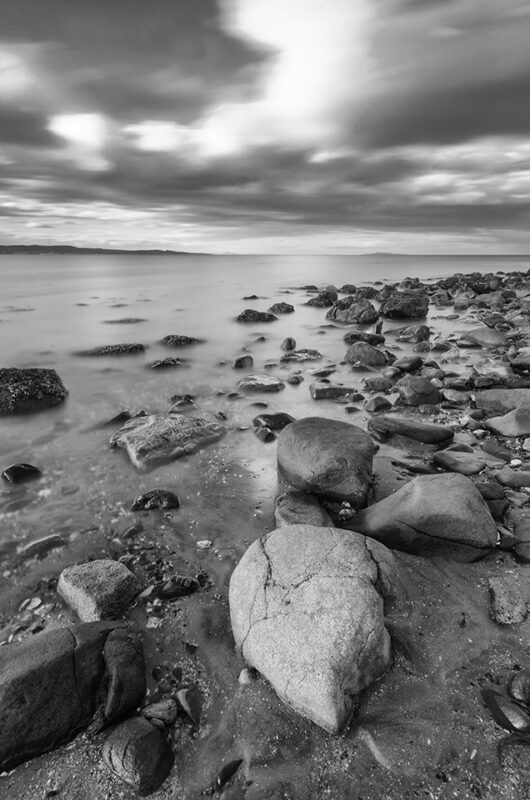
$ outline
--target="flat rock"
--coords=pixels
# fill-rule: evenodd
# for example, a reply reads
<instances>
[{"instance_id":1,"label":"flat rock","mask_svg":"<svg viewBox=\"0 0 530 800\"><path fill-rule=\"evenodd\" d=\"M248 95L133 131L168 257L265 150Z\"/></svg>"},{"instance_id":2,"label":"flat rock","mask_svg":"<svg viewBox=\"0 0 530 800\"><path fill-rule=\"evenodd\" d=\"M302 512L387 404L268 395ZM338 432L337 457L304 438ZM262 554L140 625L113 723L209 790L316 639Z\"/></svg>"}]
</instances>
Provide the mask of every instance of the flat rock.
<instances>
[{"instance_id":1,"label":"flat rock","mask_svg":"<svg viewBox=\"0 0 530 800\"><path fill-rule=\"evenodd\" d=\"M123 563L107 559L100 559L94 561L68 567L61 572L57 587L58 593L77 614L81 621L88 622L118 618L142 590L136 578Z\"/></svg>"},{"instance_id":2,"label":"flat rock","mask_svg":"<svg viewBox=\"0 0 530 800\"><path fill-rule=\"evenodd\" d=\"M476 393L476 403L477 407L483 410L489 415L501 415L513 410L521 406L526 406L530 405L530 389L524 388L497 388L493 389L487 389Z\"/></svg>"},{"instance_id":3,"label":"flat rock","mask_svg":"<svg viewBox=\"0 0 530 800\"><path fill-rule=\"evenodd\" d=\"M355 387L341 386L340 385L323 382L317 382L310 384L309 389L312 399L316 400L327 399L336 399L348 395L357 393L357 389Z\"/></svg>"},{"instance_id":4,"label":"flat rock","mask_svg":"<svg viewBox=\"0 0 530 800\"><path fill-rule=\"evenodd\" d=\"M272 376L264 375L246 375L238 384L238 388L240 391L251 392L276 392L285 388L285 385L283 381Z\"/></svg>"},{"instance_id":5,"label":"flat rock","mask_svg":"<svg viewBox=\"0 0 530 800\"><path fill-rule=\"evenodd\" d=\"M486 467L486 461L484 456L473 452L469 453L449 449L436 452L433 456L433 463L438 466L448 471L458 473L464 475L470 475L479 473Z\"/></svg>"},{"instance_id":6,"label":"flat rock","mask_svg":"<svg viewBox=\"0 0 530 800\"><path fill-rule=\"evenodd\" d=\"M356 508L366 505L372 482L371 474L374 446L369 435L355 425L320 417L308 417L292 423L279 433L277 455L279 472L288 483L297 488L331 500L347 500Z\"/></svg>"},{"instance_id":7,"label":"flat rock","mask_svg":"<svg viewBox=\"0 0 530 800\"><path fill-rule=\"evenodd\" d=\"M506 345L508 341L506 335L500 331L486 326L481 326L470 330L463 334L461 338L465 341L486 348L494 348Z\"/></svg>"},{"instance_id":8,"label":"flat rock","mask_svg":"<svg viewBox=\"0 0 530 800\"><path fill-rule=\"evenodd\" d=\"M245 660L267 678L281 699L298 712L333 734L340 732L349 721L359 693L383 674L391 660L390 638L384 626L384 597L393 596L396 570L393 558L387 549L363 537L336 529L303 525L289 525L281 528L254 542L248 549L232 574L229 590L230 615L235 643Z\"/></svg>"},{"instance_id":9,"label":"flat rock","mask_svg":"<svg viewBox=\"0 0 530 800\"><path fill-rule=\"evenodd\" d=\"M110 437L111 446L125 449L132 463L139 469L146 469L178 459L194 453L203 447L219 440L225 434L225 428L217 422L212 422L201 418L172 413L171 415L149 415L132 419Z\"/></svg>"},{"instance_id":10,"label":"flat rock","mask_svg":"<svg viewBox=\"0 0 530 800\"><path fill-rule=\"evenodd\" d=\"M252 309L246 309L237 316L237 321L245 323L256 323L271 322L277 320L277 317L272 313L259 311Z\"/></svg>"},{"instance_id":11,"label":"flat rock","mask_svg":"<svg viewBox=\"0 0 530 800\"><path fill-rule=\"evenodd\" d=\"M428 444L437 444L446 443L452 440L454 436L454 432L449 427L433 423L429 423L415 417L395 414L387 414L368 421L368 429L384 436L385 435L389 436L395 434Z\"/></svg>"},{"instance_id":12,"label":"flat rock","mask_svg":"<svg viewBox=\"0 0 530 800\"><path fill-rule=\"evenodd\" d=\"M507 466L505 466L496 473L497 480L503 485L516 489L526 487L530 487L530 471L524 470L518 470L512 469Z\"/></svg>"},{"instance_id":13,"label":"flat rock","mask_svg":"<svg viewBox=\"0 0 530 800\"><path fill-rule=\"evenodd\" d=\"M157 790L167 778L172 768L174 759L171 747L162 731L143 716L139 716L127 720L115 726L108 735L102 750L103 762L112 772L141 796L150 794Z\"/></svg>"},{"instance_id":14,"label":"flat rock","mask_svg":"<svg viewBox=\"0 0 530 800\"><path fill-rule=\"evenodd\" d=\"M511 576L503 576L490 578L488 582L491 602L491 615L494 621L502 625L518 624L524 621L528 614L527 606L522 593L517 576L514 572Z\"/></svg>"},{"instance_id":15,"label":"flat rock","mask_svg":"<svg viewBox=\"0 0 530 800\"><path fill-rule=\"evenodd\" d=\"M530 403L519 406L513 410L501 416L491 417L484 422L484 425L495 433L502 436L509 437L515 437L524 436L530 434Z\"/></svg>"},{"instance_id":16,"label":"flat rock","mask_svg":"<svg viewBox=\"0 0 530 800\"><path fill-rule=\"evenodd\" d=\"M329 527L333 527L333 523L330 516L320 503L317 497L309 493L297 491L288 491L277 498L275 504L275 520L278 528L286 525L299 524Z\"/></svg>"},{"instance_id":17,"label":"flat rock","mask_svg":"<svg viewBox=\"0 0 530 800\"><path fill-rule=\"evenodd\" d=\"M472 561L481 558L497 543L497 530L485 500L469 478L454 472L437 475L421 475L414 478L393 494L353 516L344 524L348 528L376 539L389 547L424 556L442 555L460 561Z\"/></svg>"},{"instance_id":18,"label":"flat rock","mask_svg":"<svg viewBox=\"0 0 530 800\"><path fill-rule=\"evenodd\" d=\"M76 355L85 357L94 356L118 356L143 353L146 349L144 344L139 343L122 343L118 344L106 345L96 347L89 350L81 351L77 352Z\"/></svg>"},{"instance_id":19,"label":"flat rock","mask_svg":"<svg viewBox=\"0 0 530 800\"><path fill-rule=\"evenodd\" d=\"M179 358L171 357L156 360L147 365L150 369L158 370L162 370L174 368L178 368L184 366L187 362Z\"/></svg>"},{"instance_id":20,"label":"flat rock","mask_svg":"<svg viewBox=\"0 0 530 800\"><path fill-rule=\"evenodd\" d=\"M7 414L34 411L53 406L64 402L68 394L60 377L54 369L8 367L10 368L0 368L0 414Z\"/></svg>"},{"instance_id":21,"label":"flat rock","mask_svg":"<svg viewBox=\"0 0 530 800\"><path fill-rule=\"evenodd\" d=\"M304 348L287 352L281 357L280 361L283 363L313 361L322 359L322 354L316 350L312 349Z\"/></svg>"},{"instance_id":22,"label":"flat rock","mask_svg":"<svg viewBox=\"0 0 530 800\"><path fill-rule=\"evenodd\" d=\"M395 388L398 390L401 401L406 405L415 406L426 404L438 404L441 400L441 395L438 389L433 385L429 379L423 377L406 374L395 384Z\"/></svg>"}]
</instances>

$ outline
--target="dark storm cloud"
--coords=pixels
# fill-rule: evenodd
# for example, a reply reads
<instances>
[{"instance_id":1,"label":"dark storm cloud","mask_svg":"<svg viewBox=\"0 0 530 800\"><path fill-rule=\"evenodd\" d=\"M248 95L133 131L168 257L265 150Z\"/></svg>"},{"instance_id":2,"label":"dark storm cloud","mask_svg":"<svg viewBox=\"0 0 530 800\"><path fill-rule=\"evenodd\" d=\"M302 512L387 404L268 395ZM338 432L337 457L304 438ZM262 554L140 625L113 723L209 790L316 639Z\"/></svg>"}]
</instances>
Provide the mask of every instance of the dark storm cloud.
<instances>
[{"instance_id":1,"label":"dark storm cloud","mask_svg":"<svg viewBox=\"0 0 530 800\"><path fill-rule=\"evenodd\" d=\"M45 115L37 111L23 110L0 103L0 144L14 144L22 146L55 147L59 144L58 140L47 128L47 119Z\"/></svg>"}]
</instances>

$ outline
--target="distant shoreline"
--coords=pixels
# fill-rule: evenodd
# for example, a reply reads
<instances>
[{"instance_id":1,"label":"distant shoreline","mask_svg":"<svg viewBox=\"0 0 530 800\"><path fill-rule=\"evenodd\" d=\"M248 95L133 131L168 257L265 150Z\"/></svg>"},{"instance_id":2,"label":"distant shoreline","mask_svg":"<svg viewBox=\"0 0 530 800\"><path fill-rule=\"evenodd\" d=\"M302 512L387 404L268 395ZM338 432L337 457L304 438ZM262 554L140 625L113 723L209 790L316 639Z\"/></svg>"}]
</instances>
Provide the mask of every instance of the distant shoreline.
<instances>
[{"instance_id":1,"label":"distant shoreline","mask_svg":"<svg viewBox=\"0 0 530 800\"><path fill-rule=\"evenodd\" d=\"M184 251L178 251L154 249L150 250L133 250L105 248L84 248L67 245L52 245L48 246L34 245L0 245L0 255L15 255L19 254L46 255L50 254L57 255L141 255L183 256L208 255L205 253L195 253Z\"/></svg>"}]
</instances>

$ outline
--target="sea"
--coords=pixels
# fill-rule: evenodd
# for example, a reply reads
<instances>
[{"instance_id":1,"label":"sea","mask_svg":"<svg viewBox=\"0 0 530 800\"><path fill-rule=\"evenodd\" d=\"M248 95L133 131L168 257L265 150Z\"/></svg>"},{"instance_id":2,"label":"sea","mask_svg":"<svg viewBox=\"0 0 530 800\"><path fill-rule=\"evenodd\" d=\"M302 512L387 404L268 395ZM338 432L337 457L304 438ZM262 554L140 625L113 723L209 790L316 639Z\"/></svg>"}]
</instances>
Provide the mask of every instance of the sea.
<instances>
[{"instance_id":1,"label":"sea","mask_svg":"<svg viewBox=\"0 0 530 800\"><path fill-rule=\"evenodd\" d=\"M197 798L226 761L239 757L274 766L251 774L260 781L306 781L317 764L333 764L332 786L346 780L344 792L324 796L350 797L343 750L320 730L285 710L262 681L254 693L237 686L241 662L235 654L228 609L228 584L235 565L251 542L274 528L274 498L285 489L278 480L274 442L264 443L253 432L253 418L263 411L285 411L297 418L315 414L367 426L362 406L347 415L344 402L312 401L308 388L315 366L336 366L330 380L362 388L362 375L344 363L344 328L328 324L325 310L308 306L305 285L382 284L412 276L429 282L456 273L528 270L530 257L334 256L16 256L1 256L0 366L56 368L70 394L60 406L35 413L0 417L0 470L19 461L39 467L41 479L15 486L0 479L0 630L18 632L18 625L9 626L29 598L39 598L34 618L45 631L75 620L54 592L57 578L63 567L95 558L130 558L147 588L154 579L174 574L209 576L206 590L160 610L147 598L130 611L143 633L150 697L156 697L155 669L181 670L183 684L200 686L203 708L200 732L192 735L179 725L174 733L183 798ZM403 762L402 741L408 741L406 767L413 775L416 763L432 764L456 734L446 710L448 701L440 676L472 662L497 638L482 602L470 592L479 578L469 580L470 565L454 565L445 574L443 566L418 559L414 570L421 579L409 600L422 633L435 629L431 646L436 678L404 691L398 671L371 701L363 737L393 784L395 772L386 770L388 759ZM227 428L224 438L197 453L146 473L137 471L123 451L111 448L109 439L120 423L105 424L123 410L167 413L175 395L193 395L195 405L186 413L220 421ZM253 372L285 378L300 369L305 381L274 394L241 395L236 389L245 372L232 368L233 359L243 354L253 355ZM178 495L181 508L170 512L131 512L134 497L152 488L168 488ZM449 320L453 308L432 309L428 321L441 335L458 334L477 324L472 310ZM294 304L295 311L267 324L241 324L235 318L245 308L264 310L281 300ZM298 347L319 350L322 361L297 365L280 364L282 340L294 336ZM144 343L146 353L119 357L86 357L78 353L103 344ZM361 749L354 773L363 797L382 797L372 779L366 752ZM172 351L159 343L168 333L204 338L204 343ZM25 559L23 547L54 534L54 548ZM440 614L431 620L432 604L423 602L422 585L438 588ZM83 769L69 771L70 791L87 798ZM150 370L150 362L172 355L186 359L181 368ZM384 484L384 445L375 458L376 494ZM451 368L469 369L467 350ZM475 695L468 700L467 718L475 719ZM136 535L125 534L137 521Z\"/></svg>"}]
</instances>

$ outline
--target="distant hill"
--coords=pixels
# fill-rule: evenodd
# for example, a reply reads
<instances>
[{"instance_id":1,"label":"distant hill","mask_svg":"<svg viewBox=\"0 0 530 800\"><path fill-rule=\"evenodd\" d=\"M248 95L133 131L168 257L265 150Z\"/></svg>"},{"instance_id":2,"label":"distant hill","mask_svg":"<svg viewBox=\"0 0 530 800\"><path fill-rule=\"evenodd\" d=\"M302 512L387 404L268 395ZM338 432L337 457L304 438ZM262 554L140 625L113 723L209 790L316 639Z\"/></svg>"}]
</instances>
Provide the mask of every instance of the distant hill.
<instances>
[{"instance_id":1,"label":"distant hill","mask_svg":"<svg viewBox=\"0 0 530 800\"><path fill-rule=\"evenodd\" d=\"M52 245L48 246L36 245L0 245L0 255L13 255L20 254L45 255L49 254L60 255L81 255L85 254L92 255L117 255L121 254L128 255L163 255L204 255L197 253L190 253L183 251L161 250L157 249L149 250L127 250L107 248L101 248L79 247L67 245Z\"/></svg>"}]
</instances>

